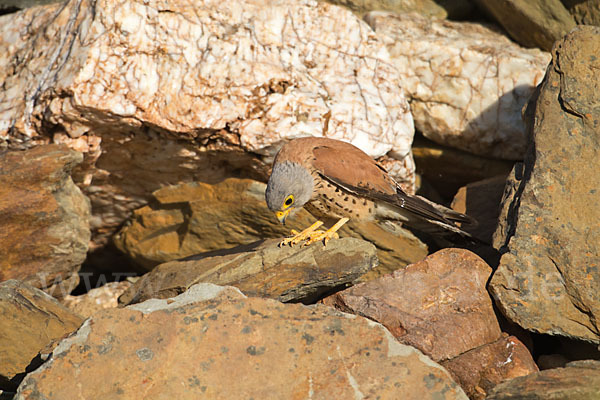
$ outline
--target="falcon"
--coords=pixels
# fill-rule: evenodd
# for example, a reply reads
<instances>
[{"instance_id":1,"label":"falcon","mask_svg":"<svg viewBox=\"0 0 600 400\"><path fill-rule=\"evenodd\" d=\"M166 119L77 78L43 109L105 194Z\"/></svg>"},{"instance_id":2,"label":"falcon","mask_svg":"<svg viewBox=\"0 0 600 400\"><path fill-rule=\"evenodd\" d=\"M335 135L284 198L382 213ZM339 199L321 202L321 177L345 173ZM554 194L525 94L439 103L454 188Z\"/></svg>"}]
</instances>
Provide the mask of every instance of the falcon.
<instances>
[{"instance_id":1,"label":"falcon","mask_svg":"<svg viewBox=\"0 0 600 400\"><path fill-rule=\"evenodd\" d=\"M470 217L418 196L407 195L389 175L386 170L368 155L350 143L322 137L307 137L292 140L283 145L275 157L271 174L268 181L265 196L268 208L275 213L277 218L282 224L297 211L303 207L319 220L302 232L292 231L293 236L283 240L280 245L294 245L302 242L306 245L320 240L326 244L328 240L337 236L337 232L350 218L366 221L386 221L399 222L420 231L431 234L457 233L463 236L470 237L468 233L462 230L456 223L474 224L476 222ZM317 230L324 224L323 220L332 222L338 220L326 231Z\"/></svg>"}]
</instances>

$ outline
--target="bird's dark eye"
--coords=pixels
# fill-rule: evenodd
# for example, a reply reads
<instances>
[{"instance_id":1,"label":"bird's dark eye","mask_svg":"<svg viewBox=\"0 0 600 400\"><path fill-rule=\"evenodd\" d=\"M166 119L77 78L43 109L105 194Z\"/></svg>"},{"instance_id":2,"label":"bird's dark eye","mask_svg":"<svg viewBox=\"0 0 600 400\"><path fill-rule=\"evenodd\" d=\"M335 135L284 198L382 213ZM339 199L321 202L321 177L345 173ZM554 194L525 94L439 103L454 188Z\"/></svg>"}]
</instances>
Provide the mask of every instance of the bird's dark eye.
<instances>
[{"instance_id":1,"label":"bird's dark eye","mask_svg":"<svg viewBox=\"0 0 600 400\"><path fill-rule=\"evenodd\" d=\"M284 202L284 206L287 207L291 206L292 205L294 201L294 197L293 195L289 195L285 200Z\"/></svg>"}]
</instances>

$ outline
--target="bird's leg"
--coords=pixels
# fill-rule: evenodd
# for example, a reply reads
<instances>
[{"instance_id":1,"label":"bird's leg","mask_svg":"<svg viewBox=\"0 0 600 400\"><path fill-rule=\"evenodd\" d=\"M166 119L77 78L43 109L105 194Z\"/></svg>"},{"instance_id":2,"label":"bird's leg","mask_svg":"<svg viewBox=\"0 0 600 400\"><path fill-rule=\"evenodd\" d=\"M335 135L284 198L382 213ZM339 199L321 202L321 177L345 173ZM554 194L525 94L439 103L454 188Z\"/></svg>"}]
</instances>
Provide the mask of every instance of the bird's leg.
<instances>
[{"instance_id":1,"label":"bird's leg","mask_svg":"<svg viewBox=\"0 0 600 400\"><path fill-rule=\"evenodd\" d=\"M299 243L310 238L315 232L323 223L322 221L316 221L315 223L301 232L298 232L292 229L292 237L287 238L283 240L279 243L279 247L286 245L294 246L294 245Z\"/></svg>"},{"instance_id":2,"label":"bird's leg","mask_svg":"<svg viewBox=\"0 0 600 400\"><path fill-rule=\"evenodd\" d=\"M331 228L324 232L319 232L318 234L312 235L310 237L304 244L304 246L310 245L312 243L323 240L325 246L329 240L333 238L338 238L337 230L339 230L345 223L349 221L349 218L343 217L338 220Z\"/></svg>"}]
</instances>

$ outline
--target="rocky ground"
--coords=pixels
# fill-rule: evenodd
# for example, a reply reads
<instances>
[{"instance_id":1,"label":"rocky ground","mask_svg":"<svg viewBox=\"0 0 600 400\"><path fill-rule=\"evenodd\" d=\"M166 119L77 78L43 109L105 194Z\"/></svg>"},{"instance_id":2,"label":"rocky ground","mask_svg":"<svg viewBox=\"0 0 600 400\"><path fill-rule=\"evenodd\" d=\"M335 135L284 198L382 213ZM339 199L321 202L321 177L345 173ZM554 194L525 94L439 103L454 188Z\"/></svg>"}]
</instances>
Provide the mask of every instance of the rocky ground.
<instances>
[{"instance_id":1,"label":"rocky ground","mask_svg":"<svg viewBox=\"0 0 600 400\"><path fill-rule=\"evenodd\" d=\"M70 0L64 3L0 1L0 132L0 399L190 398L229 399L600 399L600 110L597 99L600 85L600 1L519 0L337 1L288 0L202 1ZM263 201L273 155L286 139L307 135L332 137L354 143L385 166L406 191L419 194L477 218L476 242L439 240L395 225L350 221L328 245L278 247L280 238L315 221L305 210L282 227Z\"/></svg>"}]
</instances>

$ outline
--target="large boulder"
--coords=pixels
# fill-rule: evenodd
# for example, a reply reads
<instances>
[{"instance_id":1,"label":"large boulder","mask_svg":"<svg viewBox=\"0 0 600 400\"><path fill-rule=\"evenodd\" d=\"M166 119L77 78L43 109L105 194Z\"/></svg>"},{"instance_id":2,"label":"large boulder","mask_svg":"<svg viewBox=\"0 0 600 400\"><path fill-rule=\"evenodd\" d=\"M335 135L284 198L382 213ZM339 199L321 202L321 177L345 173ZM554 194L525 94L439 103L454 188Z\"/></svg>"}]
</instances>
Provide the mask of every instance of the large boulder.
<instances>
[{"instance_id":1,"label":"large boulder","mask_svg":"<svg viewBox=\"0 0 600 400\"><path fill-rule=\"evenodd\" d=\"M0 218L1 222L0 237L0 280L17 279L44 290L56 297L64 297L79 283L78 271L86 257L91 233L89 225L90 211L90 203L87 198L73 182L70 175L73 168L83 160L82 155L64 146L52 145L44 145L25 151L8 151L0 154Z\"/></svg>"},{"instance_id":2,"label":"large boulder","mask_svg":"<svg viewBox=\"0 0 600 400\"><path fill-rule=\"evenodd\" d=\"M364 18L387 47L393 62L403 79L403 85L411 100L410 105L417 129L426 137L438 143L458 148L475 154L513 160L523 159L527 144L527 137L521 115L521 110L536 86L542 80L550 58L550 54L536 50L523 48L513 43L504 36L480 24L430 20L415 14L395 15L390 13L372 12Z\"/></svg>"},{"instance_id":3,"label":"large boulder","mask_svg":"<svg viewBox=\"0 0 600 400\"><path fill-rule=\"evenodd\" d=\"M507 185L499 226L495 238L495 246L504 252L500 264L491 281L490 288L500 308L508 318L528 330L553 335L561 335L600 343L600 205L598 201L600 176L600 109L597 98L600 87L600 76L597 72L600 67L600 27L580 26L567 35L553 50L553 59L536 101L529 105L534 108L533 141L524 164L515 167Z\"/></svg>"},{"instance_id":4,"label":"large boulder","mask_svg":"<svg viewBox=\"0 0 600 400\"><path fill-rule=\"evenodd\" d=\"M328 307L281 303L275 300L245 297L235 289L200 283L179 296L166 300L151 300L122 309L101 311L90 318L75 334L61 342L45 365L28 375L18 389L16 400L40 399L118 398L122 399L157 398L287 399L300 398L326 399L369 398L412 399L417 393L419 399L468 399L463 391L452 381L447 371L415 349L397 342L384 327L366 319L337 312ZM64 379L74 376L78 379Z\"/></svg>"},{"instance_id":5,"label":"large boulder","mask_svg":"<svg viewBox=\"0 0 600 400\"><path fill-rule=\"evenodd\" d=\"M15 280L8 280L0 284L0 313L1 317L0 334L0 389L14 390L26 374L39 365L39 360L33 360L39 352L54 341L76 330L82 323L83 319L60 304L53 298L44 292L29 285Z\"/></svg>"},{"instance_id":6,"label":"large boulder","mask_svg":"<svg viewBox=\"0 0 600 400\"><path fill-rule=\"evenodd\" d=\"M109 1L73 0L63 4L34 8L0 18L0 83L0 142L12 148L47 142L65 143L87 156L77 178L94 204L94 241L99 244L117 230L133 210L147 203L151 192L165 185L195 180L214 183L227 176L258 177L284 140L301 136L325 136L350 141L375 158L389 153L396 161L397 178L411 188L414 184L414 166L410 152L414 128L408 103L403 93L401 77L390 63L387 51L364 22L344 8L309 0L254 0L231 2L217 0L187 1Z\"/></svg>"},{"instance_id":7,"label":"large boulder","mask_svg":"<svg viewBox=\"0 0 600 400\"><path fill-rule=\"evenodd\" d=\"M203 255L191 257L187 260L170 262L159 265L141 278L119 298L120 303L128 304L141 302L151 298L164 298L173 297L185 291L194 284L201 282L235 286L246 295L273 298L281 301L314 302L324 295L355 282L378 263L375 248L371 243L353 238L330 240L326 247L319 242L310 246L278 247L279 239L263 241L233 249L213 252Z\"/></svg>"}]
</instances>

